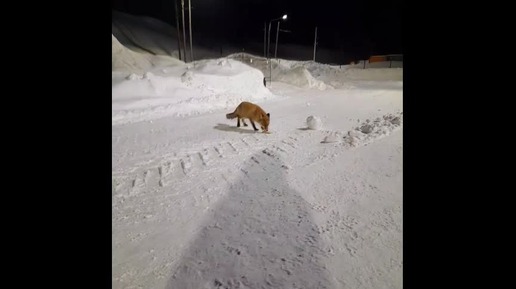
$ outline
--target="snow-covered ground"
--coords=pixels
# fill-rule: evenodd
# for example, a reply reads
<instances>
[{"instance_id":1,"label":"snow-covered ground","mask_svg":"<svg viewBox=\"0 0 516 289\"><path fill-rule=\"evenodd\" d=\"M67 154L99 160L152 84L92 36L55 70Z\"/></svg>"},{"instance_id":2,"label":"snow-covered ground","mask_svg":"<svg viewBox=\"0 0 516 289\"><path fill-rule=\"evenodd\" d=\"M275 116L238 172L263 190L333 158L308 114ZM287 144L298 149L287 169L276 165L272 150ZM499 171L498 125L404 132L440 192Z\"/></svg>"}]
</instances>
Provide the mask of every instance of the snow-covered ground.
<instances>
[{"instance_id":1,"label":"snow-covered ground","mask_svg":"<svg viewBox=\"0 0 516 289\"><path fill-rule=\"evenodd\" d=\"M269 66L262 58L246 54L186 63L165 55L151 55L143 51L159 44L159 35L146 44L144 36L138 44L146 49L138 51L127 49L113 35L112 222L112 283L114 288L402 288L402 205L403 93L402 68L364 68L360 66L332 66L315 63L280 60L273 62L273 82L262 85ZM236 120L227 120L224 114L232 112L242 100L255 102L271 115L270 134L254 132L251 126L236 128ZM129 32L138 36L136 29Z\"/></svg>"}]
</instances>

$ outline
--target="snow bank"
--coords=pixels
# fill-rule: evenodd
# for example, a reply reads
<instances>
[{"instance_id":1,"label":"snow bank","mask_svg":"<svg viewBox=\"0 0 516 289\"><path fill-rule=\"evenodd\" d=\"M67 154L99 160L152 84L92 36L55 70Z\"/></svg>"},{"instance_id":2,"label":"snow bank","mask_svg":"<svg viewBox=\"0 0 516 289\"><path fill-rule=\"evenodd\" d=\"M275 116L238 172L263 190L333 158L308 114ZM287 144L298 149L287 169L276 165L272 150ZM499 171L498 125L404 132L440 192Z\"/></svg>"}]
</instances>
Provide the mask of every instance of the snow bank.
<instances>
[{"instance_id":1,"label":"snow bank","mask_svg":"<svg viewBox=\"0 0 516 289\"><path fill-rule=\"evenodd\" d=\"M273 80L291 84L303 88L316 88L322 90L326 89L330 87L323 82L314 78L307 69L301 66L297 66L297 67L290 69L278 74Z\"/></svg>"},{"instance_id":2,"label":"snow bank","mask_svg":"<svg viewBox=\"0 0 516 289\"><path fill-rule=\"evenodd\" d=\"M168 66L183 65L183 62L171 57L152 55L135 52L122 45L114 35L112 35L112 71L142 73L155 67L160 66Z\"/></svg>"},{"instance_id":3,"label":"snow bank","mask_svg":"<svg viewBox=\"0 0 516 289\"><path fill-rule=\"evenodd\" d=\"M193 64L162 69L142 74L134 73L128 76L123 80L113 85L112 91L113 105L112 120L113 124L120 124L138 121L144 121L169 116L175 116L179 117L211 112L217 110L233 110L241 101L248 101L257 103L278 98L263 86L263 73L256 69L235 60L223 58L221 59L200 61Z\"/></svg>"},{"instance_id":4,"label":"snow bank","mask_svg":"<svg viewBox=\"0 0 516 289\"><path fill-rule=\"evenodd\" d=\"M384 66L372 67L368 64L366 70L360 65L334 65L324 64L312 61L301 61L278 59L271 59L270 65L265 58L246 53L238 53L227 56L228 57L245 63L262 71L267 77L270 73L270 67L272 67L272 75L273 81L283 82L303 88L314 88L322 90L334 88L354 88L356 82L379 81L403 81L403 68L393 68L383 67L390 64L383 64Z\"/></svg>"}]
</instances>

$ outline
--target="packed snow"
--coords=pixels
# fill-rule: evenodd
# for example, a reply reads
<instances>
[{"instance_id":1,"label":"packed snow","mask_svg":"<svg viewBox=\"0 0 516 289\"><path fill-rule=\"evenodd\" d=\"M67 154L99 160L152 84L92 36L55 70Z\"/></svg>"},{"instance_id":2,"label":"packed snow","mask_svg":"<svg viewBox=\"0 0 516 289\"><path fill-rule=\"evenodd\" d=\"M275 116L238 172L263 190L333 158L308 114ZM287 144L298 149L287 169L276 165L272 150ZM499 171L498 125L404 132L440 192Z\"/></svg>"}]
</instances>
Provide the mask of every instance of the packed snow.
<instances>
[{"instance_id":1,"label":"packed snow","mask_svg":"<svg viewBox=\"0 0 516 289\"><path fill-rule=\"evenodd\" d=\"M113 27L112 124L112 288L402 288L403 255L402 250L403 104L403 68L365 67L359 65L328 65L311 61L273 60L269 62L262 57L243 53L188 62L179 61L169 48L174 33L161 32L175 29L150 18L118 17ZM236 121L225 118L242 100L259 104L270 116L270 134L255 132L251 125L236 127ZM157 26L162 28L153 34L141 35ZM120 42L116 34L127 36Z\"/></svg>"}]
</instances>

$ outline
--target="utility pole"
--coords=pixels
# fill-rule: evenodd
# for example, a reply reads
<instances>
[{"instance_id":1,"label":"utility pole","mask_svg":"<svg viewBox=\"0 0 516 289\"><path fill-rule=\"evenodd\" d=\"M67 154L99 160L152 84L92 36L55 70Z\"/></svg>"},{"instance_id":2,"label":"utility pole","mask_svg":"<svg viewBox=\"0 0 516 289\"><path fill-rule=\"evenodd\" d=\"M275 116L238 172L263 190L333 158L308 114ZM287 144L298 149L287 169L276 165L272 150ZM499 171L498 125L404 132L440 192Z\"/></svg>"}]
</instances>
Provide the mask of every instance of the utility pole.
<instances>
[{"instance_id":1,"label":"utility pole","mask_svg":"<svg viewBox=\"0 0 516 289\"><path fill-rule=\"evenodd\" d=\"M191 59L192 63L194 59L193 57L193 53L192 38L192 32L191 15L191 0L188 0L189 8L189 22L190 40L190 51Z\"/></svg>"},{"instance_id":2,"label":"utility pole","mask_svg":"<svg viewBox=\"0 0 516 289\"><path fill-rule=\"evenodd\" d=\"M317 26L315 29L314 47L313 60L315 62L316 51L317 41Z\"/></svg>"}]
</instances>

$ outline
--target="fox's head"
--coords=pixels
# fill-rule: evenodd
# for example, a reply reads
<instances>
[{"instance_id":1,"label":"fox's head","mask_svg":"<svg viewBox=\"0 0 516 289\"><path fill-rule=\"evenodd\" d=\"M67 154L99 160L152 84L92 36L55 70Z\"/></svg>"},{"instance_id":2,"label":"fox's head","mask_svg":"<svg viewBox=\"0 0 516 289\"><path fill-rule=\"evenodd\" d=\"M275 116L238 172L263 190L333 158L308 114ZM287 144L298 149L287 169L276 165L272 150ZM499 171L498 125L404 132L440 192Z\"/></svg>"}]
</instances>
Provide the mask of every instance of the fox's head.
<instances>
[{"instance_id":1,"label":"fox's head","mask_svg":"<svg viewBox=\"0 0 516 289\"><path fill-rule=\"evenodd\" d=\"M264 114L262 114L260 121L262 131L267 132L268 132L268 128L270 121L270 114L268 113Z\"/></svg>"}]
</instances>

